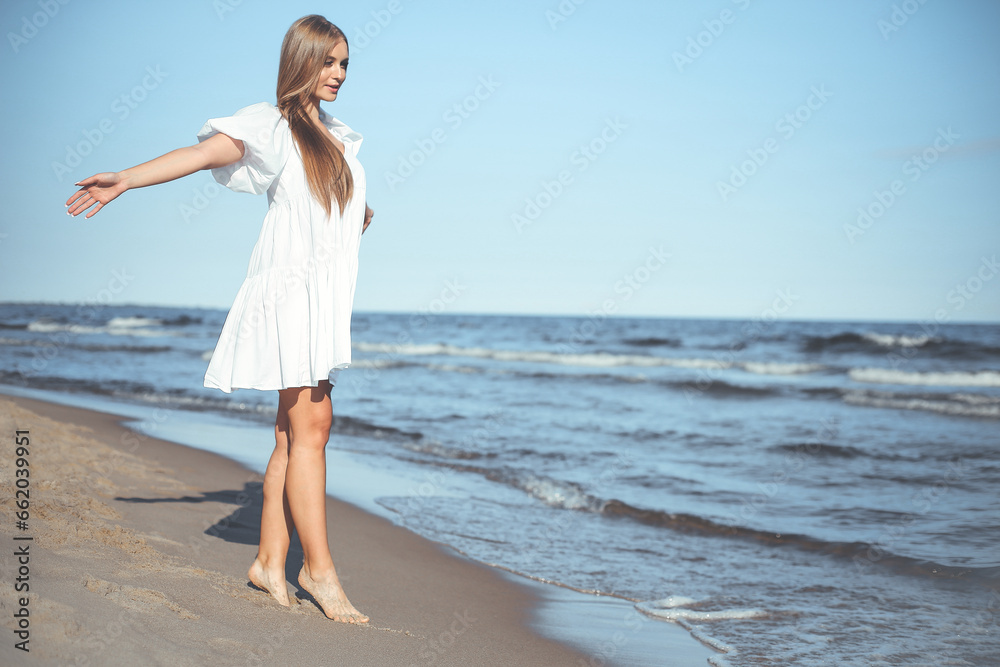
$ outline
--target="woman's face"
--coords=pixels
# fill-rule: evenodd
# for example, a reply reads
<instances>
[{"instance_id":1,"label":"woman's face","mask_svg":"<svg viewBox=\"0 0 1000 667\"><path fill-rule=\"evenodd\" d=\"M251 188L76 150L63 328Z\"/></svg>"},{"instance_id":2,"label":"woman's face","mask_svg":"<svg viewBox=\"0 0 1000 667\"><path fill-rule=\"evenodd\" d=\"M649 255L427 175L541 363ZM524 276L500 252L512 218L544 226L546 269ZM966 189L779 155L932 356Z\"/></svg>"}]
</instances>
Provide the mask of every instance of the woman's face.
<instances>
[{"instance_id":1,"label":"woman's face","mask_svg":"<svg viewBox=\"0 0 1000 667\"><path fill-rule=\"evenodd\" d=\"M324 66L319 76L315 96L321 100L330 102L335 100L338 92L346 77L348 62L348 48L346 42L340 41L331 49L327 55Z\"/></svg>"}]
</instances>

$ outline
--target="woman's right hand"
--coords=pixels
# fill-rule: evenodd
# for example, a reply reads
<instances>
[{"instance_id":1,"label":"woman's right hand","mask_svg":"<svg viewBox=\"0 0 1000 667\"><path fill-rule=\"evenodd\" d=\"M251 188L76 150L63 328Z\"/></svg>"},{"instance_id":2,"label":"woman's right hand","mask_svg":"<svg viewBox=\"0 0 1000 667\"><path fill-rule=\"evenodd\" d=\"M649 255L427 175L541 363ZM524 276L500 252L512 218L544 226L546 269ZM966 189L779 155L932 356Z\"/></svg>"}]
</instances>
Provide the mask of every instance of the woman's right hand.
<instances>
[{"instance_id":1,"label":"woman's right hand","mask_svg":"<svg viewBox=\"0 0 1000 667\"><path fill-rule=\"evenodd\" d=\"M107 204L128 189L124 180L119 173L111 172L97 174L76 183L81 188L70 197L66 203L68 215L75 216L93 207L84 217L89 218L98 212Z\"/></svg>"},{"instance_id":2,"label":"woman's right hand","mask_svg":"<svg viewBox=\"0 0 1000 667\"><path fill-rule=\"evenodd\" d=\"M82 187L66 203L68 214L75 216L90 209L85 218L92 217L111 201L127 190L149 186L174 180L203 169L222 167L240 160L245 155L245 147L242 141L221 133L218 133L192 146L176 149L144 163L117 173L107 172L94 175L75 184Z\"/></svg>"}]
</instances>

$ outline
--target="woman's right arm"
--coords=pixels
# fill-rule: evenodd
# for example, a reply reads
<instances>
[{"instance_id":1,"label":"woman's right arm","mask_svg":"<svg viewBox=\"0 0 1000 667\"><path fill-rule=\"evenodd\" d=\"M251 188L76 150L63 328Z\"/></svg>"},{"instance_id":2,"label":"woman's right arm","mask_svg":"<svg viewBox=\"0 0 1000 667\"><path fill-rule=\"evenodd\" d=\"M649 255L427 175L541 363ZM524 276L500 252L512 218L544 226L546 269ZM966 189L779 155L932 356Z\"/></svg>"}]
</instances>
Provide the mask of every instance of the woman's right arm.
<instances>
[{"instance_id":1,"label":"woman's right arm","mask_svg":"<svg viewBox=\"0 0 1000 667\"><path fill-rule=\"evenodd\" d=\"M130 189L149 186L177 179L200 170L222 167L240 160L244 154L243 142L219 133L195 145L174 150L152 160L120 172L108 172L97 174L76 183L81 188L66 201L68 215L75 216L94 207L84 216L89 219L111 201Z\"/></svg>"}]
</instances>

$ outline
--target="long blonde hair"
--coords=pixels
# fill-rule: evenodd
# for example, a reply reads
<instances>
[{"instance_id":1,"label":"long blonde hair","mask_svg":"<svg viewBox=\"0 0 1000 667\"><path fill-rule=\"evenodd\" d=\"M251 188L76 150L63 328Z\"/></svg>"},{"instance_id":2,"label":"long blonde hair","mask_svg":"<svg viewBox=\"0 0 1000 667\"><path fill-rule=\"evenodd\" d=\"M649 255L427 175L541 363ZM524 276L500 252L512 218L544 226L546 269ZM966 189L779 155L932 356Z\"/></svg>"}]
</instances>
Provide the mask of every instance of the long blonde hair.
<instances>
[{"instance_id":1,"label":"long blonde hair","mask_svg":"<svg viewBox=\"0 0 1000 667\"><path fill-rule=\"evenodd\" d=\"M346 36L339 28L320 15L310 15L297 20L286 33L281 48L277 86L277 107L287 121L301 154L310 190L315 198L323 205L327 215L331 215L333 198L337 201L341 215L353 193L354 185L350 170L342 153L328 137L310 120L305 108L315 91L330 50L341 41L347 44Z\"/></svg>"}]
</instances>

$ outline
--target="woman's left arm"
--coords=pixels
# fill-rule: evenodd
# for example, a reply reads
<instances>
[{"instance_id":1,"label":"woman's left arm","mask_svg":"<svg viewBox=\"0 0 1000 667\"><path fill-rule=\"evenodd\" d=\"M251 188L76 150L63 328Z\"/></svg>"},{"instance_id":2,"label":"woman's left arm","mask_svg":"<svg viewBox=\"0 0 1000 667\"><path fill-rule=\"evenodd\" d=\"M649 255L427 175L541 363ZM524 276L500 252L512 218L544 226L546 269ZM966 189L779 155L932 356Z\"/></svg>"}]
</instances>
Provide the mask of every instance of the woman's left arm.
<instances>
[{"instance_id":1,"label":"woman's left arm","mask_svg":"<svg viewBox=\"0 0 1000 667\"><path fill-rule=\"evenodd\" d=\"M366 208L364 221L363 225L362 234L366 230L371 222L374 212L371 208L368 207L366 202Z\"/></svg>"}]
</instances>

